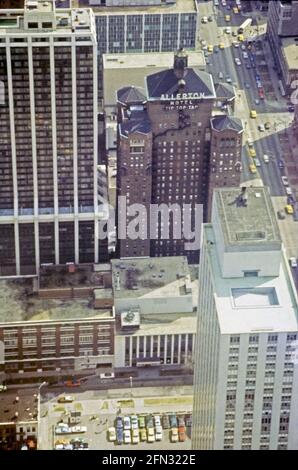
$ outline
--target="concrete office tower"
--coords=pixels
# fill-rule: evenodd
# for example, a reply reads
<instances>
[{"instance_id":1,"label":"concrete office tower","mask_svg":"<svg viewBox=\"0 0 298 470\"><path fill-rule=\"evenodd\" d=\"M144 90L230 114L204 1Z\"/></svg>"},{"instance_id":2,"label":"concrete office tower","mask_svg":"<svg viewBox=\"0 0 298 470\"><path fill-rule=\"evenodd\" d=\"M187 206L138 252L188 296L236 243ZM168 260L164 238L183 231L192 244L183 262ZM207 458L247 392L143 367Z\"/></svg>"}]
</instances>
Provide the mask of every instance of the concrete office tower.
<instances>
[{"instance_id":1,"label":"concrete office tower","mask_svg":"<svg viewBox=\"0 0 298 470\"><path fill-rule=\"evenodd\" d=\"M192 444L194 449L297 449L298 386L297 341L298 335L297 310L297 297L268 190L263 188L234 189L218 189L214 191L212 223L203 225L203 231L199 277L198 317L195 361L194 398Z\"/></svg>"},{"instance_id":2,"label":"concrete office tower","mask_svg":"<svg viewBox=\"0 0 298 470\"><path fill-rule=\"evenodd\" d=\"M207 204L210 139L210 121L213 105L216 98L212 76L205 72L189 67L186 53L180 50L175 55L173 68L147 76L145 82L147 93L147 108L152 127L153 137L152 172L152 203L159 204L163 203L167 205L178 204L182 212L183 204L189 204L193 209L195 204ZM168 240L160 238L161 222L157 228L157 239L151 241L151 256L168 256L187 255L190 262L198 262L198 250L186 250L183 233L181 239L175 239L173 232L175 222L171 219L169 223L170 235Z\"/></svg>"},{"instance_id":3,"label":"concrete office tower","mask_svg":"<svg viewBox=\"0 0 298 470\"><path fill-rule=\"evenodd\" d=\"M21 275L37 273L40 265L46 263L55 264L97 262L101 256L97 233L98 222L104 215L98 201L97 152L97 46L94 16L91 9L55 11L54 1L26 0L24 12L12 13L10 17L3 17L0 26L0 78L4 87L4 100L0 107L0 126L1 144L0 167L1 182L0 187L0 275Z\"/></svg>"},{"instance_id":4,"label":"concrete office tower","mask_svg":"<svg viewBox=\"0 0 298 470\"><path fill-rule=\"evenodd\" d=\"M139 89L132 87L126 87L117 91L118 107L118 120L119 124L118 133L117 172L117 214L118 242L118 252L120 257L150 256L150 238L146 232L143 238L133 239L128 235L121 237L121 232L127 229L128 225L137 215L132 213L132 217L127 217L127 208L133 204L142 204L148 216L150 210L151 196L152 152L152 134L151 125L146 108L146 98ZM144 220L140 218L141 225L146 228L148 220ZM122 196L126 206L121 208L120 199Z\"/></svg>"},{"instance_id":5,"label":"concrete office tower","mask_svg":"<svg viewBox=\"0 0 298 470\"><path fill-rule=\"evenodd\" d=\"M267 35L275 63L276 66L281 79L279 85L281 92L286 94L291 93L291 82L298 79L298 72L297 55L296 51L297 42L295 39L298 35L298 24L297 20L298 14L298 0L288 1L277 0L279 1L269 1L268 18Z\"/></svg>"},{"instance_id":6,"label":"concrete office tower","mask_svg":"<svg viewBox=\"0 0 298 470\"><path fill-rule=\"evenodd\" d=\"M219 115L211 118L211 138L210 161L209 177L208 198L208 221L210 220L211 212L212 198L214 189L221 187L239 187L241 175L241 153L243 133L243 128L241 120L231 116Z\"/></svg>"}]
</instances>

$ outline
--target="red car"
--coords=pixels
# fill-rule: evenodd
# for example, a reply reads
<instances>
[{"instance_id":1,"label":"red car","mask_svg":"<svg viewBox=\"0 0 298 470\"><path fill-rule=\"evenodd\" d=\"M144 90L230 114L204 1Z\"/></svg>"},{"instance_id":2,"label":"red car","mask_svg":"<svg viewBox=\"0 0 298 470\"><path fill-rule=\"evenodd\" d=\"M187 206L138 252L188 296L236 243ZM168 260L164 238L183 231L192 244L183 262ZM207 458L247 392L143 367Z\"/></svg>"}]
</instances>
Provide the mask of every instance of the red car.
<instances>
[{"instance_id":1,"label":"red car","mask_svg":"<svg viewBox=\"0 0 298 470\"><path fill-rule=\"evenodd\" d=\"M262 89L261 87L258 91L258 92L260 99L264 99L265 98L264 93L263 87Z\"/></svg>"},{"instance_id":2,"label":"red car","mask_svg":"<svg viewBox=\"0 0 298 470\"><path fill-rule=\"evenodd\" d=\"M186 430L185 426L179 426L178 430L178 434L179 440L180 442L184 442L186 439Z\"/></svg>"}]
</instances>

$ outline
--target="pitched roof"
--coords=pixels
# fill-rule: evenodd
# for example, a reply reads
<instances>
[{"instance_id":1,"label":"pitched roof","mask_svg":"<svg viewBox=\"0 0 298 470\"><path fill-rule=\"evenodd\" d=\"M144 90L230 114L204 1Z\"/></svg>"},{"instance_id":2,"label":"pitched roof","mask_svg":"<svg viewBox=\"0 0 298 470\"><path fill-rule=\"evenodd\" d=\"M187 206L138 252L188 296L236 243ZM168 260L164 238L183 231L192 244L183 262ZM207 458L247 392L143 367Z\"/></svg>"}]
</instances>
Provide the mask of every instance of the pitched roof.
<instances>
[{"instance_id":1,"label":"pitched roof","mask_svg":"<svg viewBox=\"0 0 298 470\"><path fill-rule=\"evenodd\" d=\"M147 76L145 80L146 81L148 98L159 98L163 95L175 95L180 92L178 83L179 81L173 69L169 69ZM215 91L212 76L208 73L201 71L196 71L192 68L186 68L184 74L183 79L185 83L183 90L183 93L197 93L203 97L215 97Z\"/></svg>"},{"instance_id":2,"label":"pitched roof","mask_svg":"<svg viewBox=\"0 0 298 470\"><path fill-rule=\"evenodd\" d=\"M147 134L151 132L151 123L145 110L141 111L132 111L129 118L122 122L119 127L120 133L122 136L126 137L130 134L134 133L138 133Z\"/></svg>"},{"instance_id":3,"label":"pitched roof","mask_svg":"<svg viewBox=\"0 0 298 470\"><path fill-rule=\"evenodd\" d=\"M215 86L216 96L219 98L233 99L236 95L235 90L233 86L227 83L216 83Z\"/></svg>"},{"instance_id":4,"label":"pitched roof","mask_svg":"<svg viewBox=\"0 0 298 470\"><path fill-rule=\"evenodd\" d=\"M127 86L129 87L124 87L118 90L117 93L117 99L119 103L126 104L138 103L140 102L142 103L147 100L145 96L140 89L133 86Z\"/></svg>"},{"instance_id":5,"label":"pitched roof","mask_svg":"<svg viewBox=\"0 0 298 470\"><path fill-rule=\"evenodd\" d=\"M220 115L212 118L211 119L211 124L212 128L218 131L222 131L228 129L234 130L235 131L239 133L243 131L242 121L238 118L225 115Z\"/></svg>"}]
</instances>

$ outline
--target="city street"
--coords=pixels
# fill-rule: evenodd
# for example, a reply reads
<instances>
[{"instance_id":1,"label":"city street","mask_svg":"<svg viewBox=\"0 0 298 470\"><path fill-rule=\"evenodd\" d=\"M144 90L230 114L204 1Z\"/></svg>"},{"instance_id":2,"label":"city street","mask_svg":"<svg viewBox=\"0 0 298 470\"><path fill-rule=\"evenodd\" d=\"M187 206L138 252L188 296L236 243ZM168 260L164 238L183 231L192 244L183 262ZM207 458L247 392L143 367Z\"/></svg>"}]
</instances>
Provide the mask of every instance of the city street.
<instances>
[{"instance_id":1,"label":"city street","mask_svg":"<svg viewBox=\"0 0 298 470\"><path fill-rule=\"evenodd\" d=\"M286 131L293 119L293 114L287 111L286 99L281 96L278 87L278 80L269 46L265 38L266 27L266 18L258 17L258 25L249 27L244 33L245 39L253 38L257 41L252 44L251 50L242 50L242 43L238 41L237 37L224 32L227 26L231 27L231 33L236 32L239 26L249 15L235 14L231 11L221 6L215 7L213 1L199 3L200 18L204 16L212 16L214 21L199 25L199 44L204 39L208 45L218 46L219 43L223 43L225 47L207 56L207 69L213 76L215 83L223 81L230 77L237 93L235 109L235 115L243 120L244 128L244 136L242 154L242 183L257 185L261 178L264 185L269 187L273 198L279 198L279 203L284 207L287 203L286 192L281 177L287 174L286 168L280 168L279 162L290 149ZM286 245L288 256L298 256L298 246L295 233L298 232L298 222L294 222L283 227L284 241ZM253 163L253 159L249 157L247 141L248 137L253 140L256 153L260 164L257 168L257 174L252 174L249 170L249 164ZM265 100L259 99L256 77L262 82L265 96ZM270 129L259 130L259 124L270 123ZM257 119L251 119L249 113L252 109L257 111ZM231 22L226 23L224 18L227 13L231 16ZM240 59L241 65L235 65L235 57ZM269 156L269 163L264 162L264 154ZM223 73L223 79L219 78L219 73ZM234 42L238 43L238 47L234 47ZM247 58L242 57L245 51ZM254 68L251 64L255 64Z\"/></svg>"}]
</instances>

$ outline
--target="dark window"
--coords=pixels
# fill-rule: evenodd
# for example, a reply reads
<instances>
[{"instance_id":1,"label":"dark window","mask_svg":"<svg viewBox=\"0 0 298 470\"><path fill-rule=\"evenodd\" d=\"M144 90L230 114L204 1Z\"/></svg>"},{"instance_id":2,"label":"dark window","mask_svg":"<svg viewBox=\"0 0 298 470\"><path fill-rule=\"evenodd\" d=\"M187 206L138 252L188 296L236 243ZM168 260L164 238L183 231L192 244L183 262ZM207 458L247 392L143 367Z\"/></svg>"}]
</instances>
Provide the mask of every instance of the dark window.
<instances>
[{"instance_id":1,"label":"dark window","mask_svg":"<svg viewBox=\"0 0 298 470\"><path fill-rule=\"evenodd\" d=\"M38 28L38 23L34 22L29 22L28 24L28 28L30 29L34 29Z\"/></svg>"}]
</instances>

